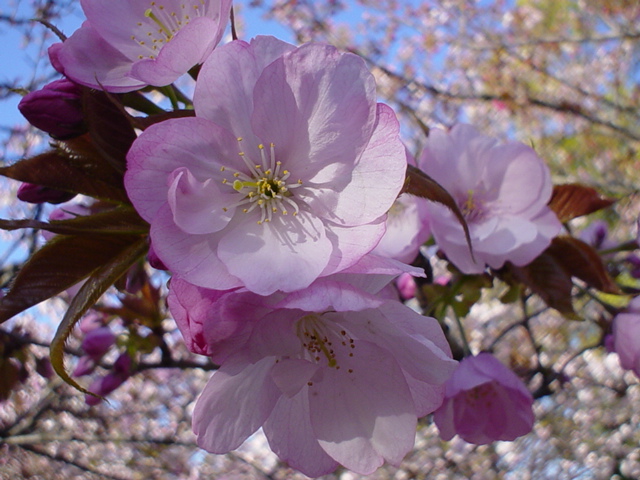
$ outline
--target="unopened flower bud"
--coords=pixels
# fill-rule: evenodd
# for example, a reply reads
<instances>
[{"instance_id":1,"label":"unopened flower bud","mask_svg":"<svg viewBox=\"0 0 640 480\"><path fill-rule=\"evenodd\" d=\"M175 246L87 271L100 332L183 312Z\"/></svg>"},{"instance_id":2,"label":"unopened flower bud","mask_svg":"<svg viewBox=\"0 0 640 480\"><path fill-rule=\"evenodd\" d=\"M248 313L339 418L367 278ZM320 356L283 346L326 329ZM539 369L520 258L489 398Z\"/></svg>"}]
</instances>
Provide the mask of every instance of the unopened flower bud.
<instances>
[{"instance_id":1,"label":"unopened flower bud","mask_svg":"<svg viewBox=\"0 0 640 480\"><path fill-rule=\"evenodd\" d=\"M101 327L88 332L82 342L82 349L87 355L96 360L103 356L115 342L116 337L109 327Z\"/></svg>"},{"instance_id":2,"label":"unopened flower bud","mask_svg":"<svg viewBox=\"0 0 640 480\"><path fill-rule=\"evenodd\" d=\"M34 126L48 133L55 138L71 138L85 133L86 129L81 100L81 87L67 79L61 79L45 85L42 89L34 91L28 94L20 101L18 108L25 118Z\"/></svg>"},{"instance_id":3,"label":"unopened flower bud","mask_svg":"<svg viewBox=\"0 0 640 480\"><path fill-rule=\"evenodd\" d=\"M95 370L96 364L95 360L88 356L84 354L79 360L76 367L72 373L72 376L77 377L90 374Z\"/></svg>"},{"instance_id":4,"label":"unopened flower bud","mask_svg":"<svg viewBox=\"0 0 640 480\"><path fill-rule=\"evenodd\" d=\"M29 183L23 183L19 188L17 192L17 198L22 201L36 204L45 203L57 204L65 202L73 198L76 194L48 187Z\"/></svg>"}]
</instances>

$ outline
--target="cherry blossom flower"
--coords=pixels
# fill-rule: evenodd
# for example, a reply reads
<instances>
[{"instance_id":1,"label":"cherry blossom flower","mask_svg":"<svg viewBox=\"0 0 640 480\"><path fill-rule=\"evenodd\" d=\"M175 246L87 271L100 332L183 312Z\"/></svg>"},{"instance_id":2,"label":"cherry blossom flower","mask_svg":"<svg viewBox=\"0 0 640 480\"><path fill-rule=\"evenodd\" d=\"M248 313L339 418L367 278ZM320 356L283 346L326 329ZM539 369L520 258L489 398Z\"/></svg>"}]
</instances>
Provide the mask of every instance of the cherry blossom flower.
<instances>
[{"instance_id":1,"label":"cherry blossom flower","mask_svg":"<svg viewBox=\"0 0 640 480\"><path fill-rule=\"evenodd\" d=\"M75 33L62 43L55 44L48 50L54 67L79 84L112 92L129 92L149 85L162 86L170 84L197 64L202 64L220 40L224 32L230 12L232 0L80 0L87 19Z\"/></svg>"},{"instance_id":2,"label":"cherry blossom flower","mask_svg":"<svg viewBox=\"0 0 640 480\"><path fill-rule=\"evenodd\" d=\"M417 419L433 411L442 402L443 384L455 368L446 340L436 320L422 316L397 301L385 301L332 279L320 279L307 289L289 294L276 294L277 305L265 306L270 300L251 293L199 291L200 298L206 297L210 307L192 311L190 321L201 323L204 343L211 341L217 349L225 347L225 338L232 342L234 352L226 356L197 401L193 416L193 426L199 446L213 453L224 453L237 448L262 425L272 450L293 468L313 477L331 472L340 464L358 473L370 474L385 461L397 466L413 446ZM250 308L237 308L244 301ZM183 292L174 289L174 295L179 297ZM228 329L233 322L240 328ZM216 338L209 332L220 332Z\"/></svg>"},{"instance_id":3,"label":"cherry blossom flower","mask_svg":"<svg viewBox=\"0 0 640 480\"><path fill-rule=\"evenodd\" d=\"M380 242L372 252L378 255L385 256L409 263L415 259L421 246L431 235L429 226L428 213L428 203L424 200L409 194L401 194L394 203L387 215L386 231Z\"/></svg>"},{"instance_id":4,"label":"cherry blossom flower","mask_svg":"<svg viewBox=\"0 0 640 480\"><path fill-rule=\"evenodd\" d=\"M499 440L510 441L531 431L534 420L532 408L533 398L520 379L491 354L484 352L476 356L464 358L446 384L444 403L434 412L434 420L440 432L440 436L447 441L457 434L467 442L480 445Z\"/></svg>"},{"instance_id":5,"label":"cherry blossom flower","mask_svg":"<svg viewBox=\"0 0 640 480\"><path fill-rule=\"evenodd\" d=\"M483 135L470 125L459 124L447 131L432 128L418 166L437 181L453 196L464 215L469 227L474 256L470 253L462 227L451 211L442 205L433 202L429 203L431 227L436 242L455 266L465 273L481 273L487 264L493 268L500 268L507 260L518 266L529 264L550 244L552 238L560 232L561 223L547 205L553 190L548 168L531 147L515 141L499 145L495 139Z\"/></svg>"},{"instance_id":6,"label":"cherry blossom flower","mask_svg":"<svg viewBox=\"0 0 640 480\"><path fill-rule=\"evenodd\" d=\"M617 353L619 357L620 365L625 369L631 370L640 378L640 297L635 297L624 312L620 313L613 318L613 351Z\"/></svg>"},{"instance_id":7,"label":"cherry blossom flower","mask_svg":"<svg viewBox=\"0 0 640 480\"><path fill-rule=\"evenodd\" d=\"M151 238L155 253L171 272L200 287L224 290L242 286L262 295L305 288L316 279L349 268L375 247L384 233L386 214L403 186L406 166L404 147L398 137L399 123L389 107L375 102L376 88L374 79L359 56L341 53L329 45L309 44L297 48L270 37L258 37L249 44L238 40L215 50L201 69L194 97L196 117L169 120L145 129L129 151L125 185L130 198L140 215L151 224Z\"/></svg>"}]
</instances>

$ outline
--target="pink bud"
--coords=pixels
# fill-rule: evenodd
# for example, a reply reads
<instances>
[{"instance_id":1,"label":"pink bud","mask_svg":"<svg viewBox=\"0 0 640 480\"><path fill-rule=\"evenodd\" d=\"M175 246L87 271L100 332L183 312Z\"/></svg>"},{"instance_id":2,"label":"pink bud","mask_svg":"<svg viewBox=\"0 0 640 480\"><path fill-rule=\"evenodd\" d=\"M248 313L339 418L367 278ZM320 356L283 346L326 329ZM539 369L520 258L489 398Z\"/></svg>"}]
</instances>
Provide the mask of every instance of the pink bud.
<instances>
[{"instance_id":1,"label":"pink bud","mask_svg":"<svg viewBox=\"0 0 640 480\"><path fill-rule=\"evenodd\" d=\"M31 124L57 138L69 138L81 135L86 131L82 109L81 94L81 87L67 79L62 79L47 84L41 89L32 92L23 97L18 106L21 113Z\"/></svg>"},{"instance_id":2,"label":"pink bud","mask_svg":"<svg viewBox=\"0 0 640 480\"><path fill-rule=\"evenodd\" d=\"M76 194L44 186L28 183L23 183L19 188L17 192L17 198L22 201L36 204L45 203L57 204L65 202L73 198Z\"/></svg>"},{"instance_id":3,"label":"pink bud","mask_svg":"<svg viewBox=\"0 0 640 480\"><path fill-rule=\"evenodd\" d=\"M415 297L416 287L415 281L412 276L408 273L403 273L397 279L396 283L400 296L403 300L407 300L411 299Z\"/></svg>"},{"instance_id":4,"label":"pink bud","mask_svg":"<svg viewBox=\"0 0 640 480\"><path fill-rule=\"evenodd\" d=\"M117 359L114 363L113 367L115 372L116 373L127 376L131 374L132 360L130 355L126 353L122 353Z\"/></svg>"},{"instance_id":5,"label":"pink bud","mask_svg":"<svg viewBox=\"0 0 640 480\"><path fill-rule=\"evenodd\" d=\"M101 327L88 332L82 342L82 348L86 354L96 361L103 356L111 347L115 342L116 337L109 327Z\"/></svg>"},{"instance_id":6,"label":"pink bud","mask_svg":"<svg viewBox=\"0 0 640 480\"><path fill-rule=\"evenodd\" d=\"M640 296L636 296L630 303L625 312L620 313L613 318L613 350L618 354L620 363L623 369L632 370L636 375L640 377Z\"/></svg>"},{"instance_id":7,"label":"pink bud","mask_svg":"<svg viewBox=\"0 0 640 480\"><path fill-rule=\"evenodd\" d=\"M106 396L115 390L127 380L128 376L124 376L116 373L110 373L103 377L98 378L94 380L89 388L90 391L102 397ZM91 406L96 405L101 402L101 399L90 395L85 395L85 403Z\"/></svg>"},{"instance_id":8,"label":"pink bud","mask_svg":"<svg viewBox=\"0 0 640 480\"><path fill-rule=\"evenodd\" d=\"M77 377L84 376L82 375L87 375L93 372L96 366L96 362L90 357L85 355L80 358L76 367L72 373L72 376Z\"/></svg>"},{"instance_id":9,"label":"pink bud","mask_svg":"<svg viewBox=\"0 0 640 480\"><path fill-rule=\"evenodd\" d=\"M82 333L87 334L92 331L99 328L104 326L105 322L104 315L94 310L90 310L81 320L79 326Z\"/></svg>"},{"instance_id":10,"label":"pink bud","mask_svg":"<svg viewBox=\"0 0 640 480\"><path fill-rule=\"evenodd\" d=\"M467 442L480 445L499 440L510 441L531 431L533 426L534 416L532 409L533 400L532 396L520 379L509 369L489 353L480 353L480 355L464 358L445 385L445 397L442 405L434 414L434 420L440 432L440 436L447 441L457 434Z\"/></svg>"}]
</instances>

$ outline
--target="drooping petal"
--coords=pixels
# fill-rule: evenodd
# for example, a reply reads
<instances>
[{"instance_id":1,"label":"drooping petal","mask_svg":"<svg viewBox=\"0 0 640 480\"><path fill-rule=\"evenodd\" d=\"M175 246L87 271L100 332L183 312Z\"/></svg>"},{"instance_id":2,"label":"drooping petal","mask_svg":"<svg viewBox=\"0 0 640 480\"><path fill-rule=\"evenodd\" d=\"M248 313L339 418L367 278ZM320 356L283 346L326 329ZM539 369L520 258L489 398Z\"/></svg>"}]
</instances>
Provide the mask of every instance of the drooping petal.
<instances>
[{"instance_id":1,"label":"drooping petal","mask_svg":"<svg viewBox=\"0 0 640 480\"><path fill-rule=\"evenodd\" d=\"M215 372L197 401L193 415L193 430L197 437L197 442L200 447L212 453L225 453L238 447L266 421L281 394L271 379L269 371L274 365L274 358L266 358L255 364L248 364L240 358L228 362Z\"/></svg>"},{"instance_id":2,"label":"drooping petal","mask_svg":"<svg viewBox=\"0 0 640 480\"><path fill-rule=\"evenodd\" d=\"M264 425L264 431L272 450L291 467L313 478L330 473L336 469L338 465L320 446L312 429L309 414L308 394L306 390L292 398L281 397Z\"/></svg>"},{"instance_id":3,"label":"drooping petal","mask_svg":"<svg viewBox=\"0 0 640 480\"><path fill-rule=\"evenodd\" d=\"M415 411L409 390L400 368L384 349L365 341L359 341L351 361L339 359L340 369L324 368L321 386L315 382L309 389L309 402L312 426L322 448L334 459L347 468L361 474L371 474L385 461L397 466L414 444L416 423ZM351 367L352 373L346 372Z\"/></svg>"}]
</instances>

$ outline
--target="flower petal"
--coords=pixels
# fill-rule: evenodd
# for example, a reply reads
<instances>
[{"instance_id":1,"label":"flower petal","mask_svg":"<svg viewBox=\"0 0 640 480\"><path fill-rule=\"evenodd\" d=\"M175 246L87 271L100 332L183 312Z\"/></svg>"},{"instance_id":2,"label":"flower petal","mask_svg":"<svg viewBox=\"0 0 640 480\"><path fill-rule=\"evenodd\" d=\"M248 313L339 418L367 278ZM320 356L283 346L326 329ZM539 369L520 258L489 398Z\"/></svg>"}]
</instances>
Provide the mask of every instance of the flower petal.
<instances>
[{"instance_id":1,"label":"flower petal","mask_svg":"<svg viewBox=\"0 0 640 480\"><path fill-rule=\"evenodd\" d=\"M217 371L213 375L197 401L193 415L193 430L197 437L197 442L200 447L212 453L224 453L237 448L265 422L281 394L268 373L274 364L274 358L266 358L255 364L247 364L240 359L230 360Z\"/></svg>"},{"instance_id":2,"label":"flower petal","mask_svg":"<svg viewBox=\"0 0 640 480\"><path fill-rule=\"evenodd\" d=\"M309 414L308 396L306 390L293 398L281 397L263 427L266 436L273 451L292 468L296 469L308 476L314 478L330 473L338 467L338 463L326 454L319 444L312 429Z\"/></svg>"},{"instance_id":3,"label":"flower petal","mask_svg":"<svg viewBox=\"0 0 640 480\"><path fill-rule=\"evenodd\" d=\"M400 368L387 351L366 341L359 341L352 361L340 360L341 369L327 368L323 370L324 378L309 388L309 402L312 426L322 448L333 458L347 468L361 474L372 474L385 460L397 466L415 443L416 414L409 390ZM352 369L352 374L345 371L348 367Z\"/></svg>"},{"instance_id":4,"label":"flower petal","mask_svg":"<svg viewBox=\"0 0 640 480\"><path fill-rule=\"evenodd\" d=\"M247 289L261 295L268 295L278 290L287 291L299 290L308 286L318 277L328 262L332 249L331 243L326 237L323 224L318 218L301 210L297 216L285 217L281 215L274 216L272 221L260 223L249 220L235 222L233 226L225 230L218 246L218 256L231 274L242 280Z\"/></svg>"}]
</instances>

